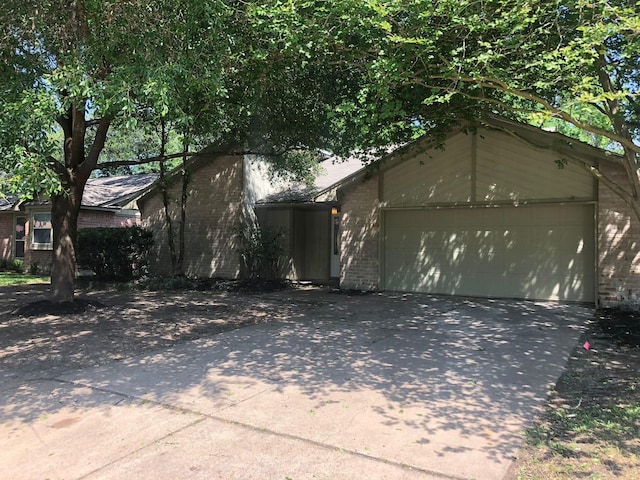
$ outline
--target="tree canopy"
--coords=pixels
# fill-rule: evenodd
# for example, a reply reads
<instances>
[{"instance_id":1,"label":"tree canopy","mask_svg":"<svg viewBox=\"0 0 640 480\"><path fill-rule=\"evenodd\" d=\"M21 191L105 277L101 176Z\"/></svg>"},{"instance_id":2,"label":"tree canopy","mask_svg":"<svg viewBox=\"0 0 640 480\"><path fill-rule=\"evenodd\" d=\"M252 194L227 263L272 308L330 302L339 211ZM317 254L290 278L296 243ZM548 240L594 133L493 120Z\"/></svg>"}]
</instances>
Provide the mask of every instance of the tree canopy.
<instances>
[{"instance_id":1,"label":"tree canopy","mask_svg":"<svg viewBox=\"0 0 640 480\"><path fill-rule=\"evenodd\" d=\"M204 143L272 154L322 147L337 153L401 143L428 132L438 141L452 126L492 113L540 126L554 124L559 130L620 154L611 158L625 168L628 184L618 184L595 165L583 164L594 176L618 194L640 215L640 106L638 100L640 45L640 2L632 0L482 0L170 0L43 0L6 3L0 11L0 168L3 191L51 193L55 251L53 275L68 287L73 271L73 245L80 200L86 179L96 168L117 168L132 162L151 162L155 155L115 160L109 141L118 142L118 132L137 130L142 139L160 125L173 129L180 146ZM292 154L290 168L306 168L310 161ZM182 156L184 152L157 151L165 159Z\"/></svg>"},{"instance_id":2,"label":"tree canopy","mask_svg":"<svg viewBox=\"0 0 640 480\"><path fill-rule=\"evenodd\" d=\"M299 38L305 38L304 44L333 51L333 63L343 63L362 73L359 93L338 107L335 114L352 133L350 137L364 147L398 142L427 131L434 134L445 132L450 126L489 114L497 114L541 127L553 125L561 132L622 155L612 158L625 168L629 185L619 185L593 165L584 165L594 176L616 192L640 215L640 104L638 98L640 67L640 2L633 0L610 0L595 2L588 0L553 1L539 0L442 0L435 2L427 0L328 0L320 2L263 2L265 11L274 19L272 28L286 30L293 46Z\"/></svg>"},{"instance_id":3,"label":"tree canopy","mask_svg":"<svg viewBox=\"0 0 640 480\"><path fill-rule=\"evenodd\" d=\"M625 168L629 182L628 189L618 185L595 166L585 165L593 175L617 193L640 215L640 145L640 103L638 97L640 74L640 22L638 14L639 2L626 0L595 2L586 0L564 1L522 1L516 0L428 2L380 2L388 7L379 13L380 27L386 30L387 59L404 59L396 66L396 81L404 87L413 86L424 89L423 103L429 106L459 96L480 102L492 111L540 126L553 122L564 132L621 154L619 161Z\"/></svg>"},{"instance_id":4,"label":"tree canopy","mask_svg":"<svg viewBox=\"0 0 640 480\"><path fill-rule=\"evenodd\" d=\"M41 0L7 3L0 11L0 162L2 190L23 194L45 193L51 195L54 251L52 270L52 296L58 300L71 300L74 270L74 241L81 198L86 180L96 168L116 168L127 164L153 161L153 157L115 160L103 153L114 132L161 125L170 126L185 140L179 144L193 146L203 142L227 148L232 145L262 153L280 154L303 146L313 148L326 143L331 103L339 102L351 84L350 74L337 72L344 66L306 62L300 51L281 54L279 39L263 35L253 2L230 0ZM159 152L164 160L186 154L182 152Z\"/></svg>"}]
</instances>

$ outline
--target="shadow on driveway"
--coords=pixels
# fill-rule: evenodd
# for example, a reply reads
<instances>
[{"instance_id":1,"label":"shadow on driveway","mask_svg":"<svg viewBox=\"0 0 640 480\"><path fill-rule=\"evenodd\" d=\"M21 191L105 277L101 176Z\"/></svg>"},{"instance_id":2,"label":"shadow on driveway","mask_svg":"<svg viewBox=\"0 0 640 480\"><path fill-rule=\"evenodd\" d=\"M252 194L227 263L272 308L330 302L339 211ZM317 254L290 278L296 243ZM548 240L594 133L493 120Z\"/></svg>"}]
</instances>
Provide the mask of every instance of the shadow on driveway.
<instances>
[{"instance_id":1,"label":"shadow on driveway","mask_svg":"<svg viewBox=\"0 0 640 480\"><path fill-rule=\"evenodd\" d=\"M172 306L178 314L205 317L214 305L227 305L208 319L245 315L248 327L180 343L91 368L43 376L41 380L24 381L24 372L17 370L11 387L3 390L0 421L18 441L23 430L35 424L55 430L53 423L70 418L67 431L81 428L85 418L122 415L122 405L148 405L170 413L155 412L163 433L147 428L141 433L147 415L134 419L140 426L131 437L149 446L159 437L184 430L201 417L308 445L398 467L401 472L430 477L501 479L522 441L522 433L542 407L549 389L556 381L593 310L576 305L468 299L422 295L380 294L349 296L320 291L290 291L245 297L236 305L233 298L210 295L190 304L203 310L180 309L179 301ZM111 445L91 468L77 470L83 474L132 461L153 464L154 455L135 454L134 447L98 434L96 443Z\"/></svg>"}]
</instances>

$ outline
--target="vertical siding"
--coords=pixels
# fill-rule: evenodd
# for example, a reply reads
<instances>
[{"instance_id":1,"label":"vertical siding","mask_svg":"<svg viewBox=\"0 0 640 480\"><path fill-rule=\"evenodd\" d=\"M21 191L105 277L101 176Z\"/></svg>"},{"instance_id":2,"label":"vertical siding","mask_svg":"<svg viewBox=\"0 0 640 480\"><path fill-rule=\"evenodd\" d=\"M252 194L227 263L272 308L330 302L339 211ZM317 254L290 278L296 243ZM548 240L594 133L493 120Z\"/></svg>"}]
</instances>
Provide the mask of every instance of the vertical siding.
<instances>
[{"instance_id":1,"label":"vertical siding","mask_svg":"<svg viewBox=\"0 0 640 480\"><path fill-rule=\"evenodd\" d=\"M283 242L283 254L285 258L282 273L283 277L288 279L295 280L299 279L298 273L294 261L294 254L295 248L292 237L292 209L289 207L283 207L279 208L260 208L256 210L258 222L262 228L271 228L279 230L283 233L284 237Z\"/></svg>"},{"instance_id":2,"label":"vertical siding","mask_svg":"<svg viewBox=\"0 0 640 480\"><path fill-rule=\"evenodd\" d=\"M304 265L304 279L309 280L327 280L331 277L329 269L330 265L331 242L330 221L330 210L308 210L304 212L305 249L306 253Z\"/></svg>"},{"instance_id":3,"label":"vertical siding","mask_svg":"<svg viewBox=\"0 0 640 480\"><path fill-rule=\"evenodd\" d=\"M570 163L560 170L555 161L559 157L549 150L536 149L504 133L482 130L477 135L476 168L476 201L481 202L554 199L595 199L595 181L591 175L583 169Z\"/></svg>"},{"instance_id":4,"label":"vertical siding","mask_svg":"<svg viewBox=\"0 0 640 480\"><path fill-rule=\"evenodd\" d=\"M445 151L434 150L426 152L405 161L383 173L382 201L388 206L398 207L407 206L418 206L434 203L467 202L471 201L471 142L472 136L461 134L455 137L455 141L448 142Z\"/></svg>"},{"instance_id":5,"label":"vertical siding","mask_svg":"<svg viewBox=\"0 0 640 480\"><path fill-rule=\"evenodd\" d=\"M588 172L571 163L560 169L554 161L559 157L547 150L536 149L504 133L481 129L475 136L460 133L448 140L443 151L433 150L401 162L383 173L382 200L387 207L409 207L433 204L487 203L532 200L594 200L596 196L595 180Z\"/></svg>"}]
</instances>

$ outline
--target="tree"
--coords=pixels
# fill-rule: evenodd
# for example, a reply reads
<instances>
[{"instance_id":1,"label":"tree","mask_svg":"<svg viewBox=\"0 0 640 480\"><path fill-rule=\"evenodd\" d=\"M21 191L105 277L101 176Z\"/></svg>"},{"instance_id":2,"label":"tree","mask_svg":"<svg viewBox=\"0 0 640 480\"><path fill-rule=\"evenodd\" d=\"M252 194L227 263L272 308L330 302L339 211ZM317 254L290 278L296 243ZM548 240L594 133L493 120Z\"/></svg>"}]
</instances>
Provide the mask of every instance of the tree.
<instances>
[{"instance_id":1,"label":"tree","mask_svg":"<svg viewBox=\"0 0 640 480\"><path fill-rule=\"evenodd\" d=\"M635 0L609 0L597 2L590 0L551 1L541 0L374 0L367 2L352 0L301 1L286 2L264 2L266 14L275 26L286 22L289 49L301 44L333 52L332 62L348 65L363 74L358 95L349 99L334 112L350 134L345 136L363 148L405 141L428 131L439 141L452 125L472 121L491 113L540 126L553 124L565 133L616 153L610 158L624 167L629 185L619 184L599 168L571 155L569 145L562 160L579 162L599 181L608 186L626 202L640 220L640 104L638 98L640 79L640 3Z\"/></svg>"},{"instance_id":2,"label":"tree","mask_svg":"<svg viewBox=\"0 0 640 480\"><path fill-rule=\"evenodd\" d=\"M55 302L73 300L73 281L75 274L75 244L78 214L86 180L96 168L111 125L133 125L144 120L150 111L161 111L167 108L166 89L158 83L158 76L168 72L168 66L185 67L185 59L178 55L181 41L177 34L189 34L188 28L200 21L208 21L218 29L229 15L224 5L207 4L210 10L196 9L198 2L171 2L176 8L184 8L182 16L172 13L165 2L131 2L49 0L44 2L16 2L5 6L0 14L2 70L2 118L0 125L0 153L7 188L25 195L44 192L50 195L52 206L53 245L51 297ZM206 46L214 51L223 47L214 35ZM219 57L215 57L206 66L222 70ZM56 142L56 137L62 137L62 142Z\"/></svg>"},{"instance_id":3,"label":"tree","mask_svg":"<svg viewBox=\"0 0 640 480\"><path fill-rule=\"evenodd\" d=\"M421 2L398 1L380 2L388 7L385 11L378 9L380 25L385 31L386 57L399 73L394 80L404 88L417 87L426 93L423 103L429 106L461 96L479 103L498 113L539 125L550 121L560 125L564 131L622 155L610 157L624 167L629 186L618 184L595 165L582 162L579 158L568 155L563 160L579 162L596 178L620 196L640 218L640 105L638 94L640 75L640 23L638 15L639 2L626 0L595 2L584 0L562 1L524 1L517 0Z\"/></svg>"},{"instance_id":4,"label":"tree","mask_svg":"<svg viewBox=\"0 0 640 480\"><path fill-rule=\"evenodd\" d=\"M158 156L104 162L102 155L112 130L143 128L145 124L157 127L162 122L172 123L190 148L203 138L221 147L232 144L278 156L293 148L321 146L327 139L329 105L340 101L350 82L349 71L339 72L340 66L325 66L302 61L303 51L279 53L280 39L270 36L259 20L254 2L231 0L44 0L6 3L0 11L0 164L3 188L26 196L43 193L50 195L52 205L53 243L51 298L54 302L72 301L75 270L75 242L79 209L85 184L92 171L189 156L192 151L159 152Z\"/></svg>"}]
</instances>

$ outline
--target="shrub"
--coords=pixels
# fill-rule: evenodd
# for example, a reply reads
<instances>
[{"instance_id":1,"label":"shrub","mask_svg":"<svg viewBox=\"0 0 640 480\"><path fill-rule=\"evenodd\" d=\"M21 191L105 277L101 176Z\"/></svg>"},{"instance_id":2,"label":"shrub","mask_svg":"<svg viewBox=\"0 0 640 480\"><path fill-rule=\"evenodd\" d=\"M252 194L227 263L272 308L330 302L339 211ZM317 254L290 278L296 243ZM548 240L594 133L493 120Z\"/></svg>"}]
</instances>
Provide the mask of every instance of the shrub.
<instances>
[{"instance_id":1,"label":"shrub","mask_svg":"<svg viewBox=\"0 0 640 480\"><path fill-rule=\"evenodd\" d=\"M140 277L147 273L148 261L148 254L153 243L152 233L140 227L134 226L123 228L113 228L103 227L79 230L77 245L77 262L79 267L90 269L101 279L128 280Z\"/></svg>"},{"instance_id":2,"label":"shrub","mask_svg":"<svg viewBox=\"0 0 640 480\"><path fill-rule=\"evenodd\" d=\"M24 263L23 261L18 259L13 259L9 264L7 268L12 271L16 272L17 273L24 273Z\"/></svg>"},{"instance_id":3,"label":"shrub","mask_svg":"<svg viewBox=\"0 0 640 480\"><path fill-rule=\"evenodd\" d=\"M285 251L283 245L285 236L282 228L260 227L256 225L252 228L248 227L239 232L240 242L240 254L242 259L244 272L248 278L254 279L261 278L270 280L282 278L282 272L285 259L284 255Z\"/></svg>"},{"instance_id":4,"label":"shrub","mask_svg":"<svg viewBox=\"0 0 640 480\"><path fill-rule=\"evenodd\" d=\"M40 263L36 261L33 261L29 266L29 273L32 275L36 275L41 272Z\"/></svg>"}]
</instances>

